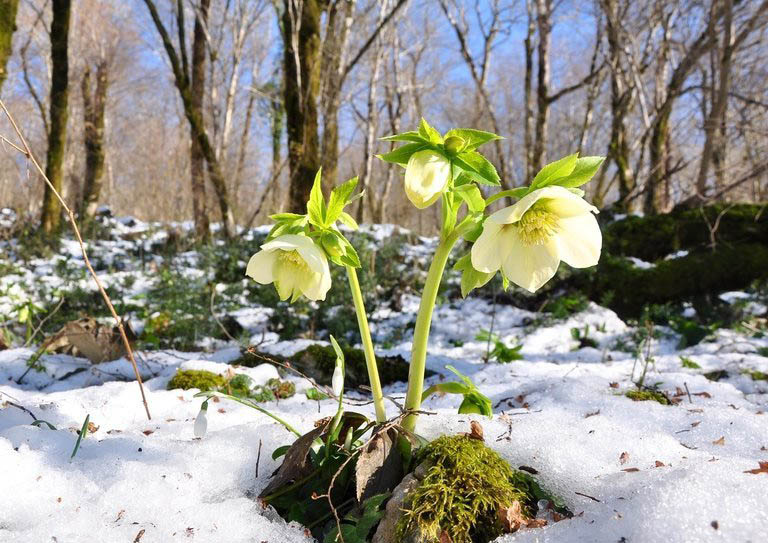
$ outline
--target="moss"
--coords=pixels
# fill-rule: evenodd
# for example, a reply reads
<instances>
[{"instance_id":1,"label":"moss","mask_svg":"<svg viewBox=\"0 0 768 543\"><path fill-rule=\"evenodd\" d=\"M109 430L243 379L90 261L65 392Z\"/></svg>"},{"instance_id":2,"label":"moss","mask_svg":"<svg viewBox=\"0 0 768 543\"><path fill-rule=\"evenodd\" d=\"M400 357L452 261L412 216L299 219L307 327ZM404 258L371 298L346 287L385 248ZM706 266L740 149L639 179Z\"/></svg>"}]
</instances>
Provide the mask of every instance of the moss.
<instances>
[{"instance_id":1,"label":"moss","mask_svg":"<svg viewBox=\"0 0 768 543\"><path fill-rule=\"evenodd\" d=\"M271 389L276 398L281 399L286 399L292 397L295 393L295 384L289 381L284 381L275 378L268 380L266 386Z\"/></svg>"},{"instance_id":2,"label":"moss","mask_svg":"<svg viewBox=\"0 0 768 543\"><path fill-rule=\"evenodd\" d=\"M425 543L442 542L441 535L444 531L453 543L485 543L494 539L504 532L498 517L498 510L511 506L516 500L521 503L523 514L529 517L535 515L537 497L533 495L525 478L515 471L496 453L479 440L463 435L441 437L429 444L418 456L418 461L430 465L421 483L410 495L405 504L404 514L397 526L397 541L403 541L408 534L420 533Z\"/></svg>"},{"instance_id":3,"label":"moss","mask_svg":"<svg viewBox=\"0 0 768 543\"><path fill-rule=\"evenodd\" d=\"M641 389L639 390L630 390L625 393L626 397L634 401L654 401L663 405L672 405L668 397L660 391L648 389Z\"/></svg>"},{"instance_id":4,"label":"moss","mask_svg":"<svg viewBox=\"0 0 768 543\"><path fill-rule=\"evenodd\" d=\"M225 378L212 372L204 370L179 370L169 382L167 386L167 390L181 389L186 390L195 388L201 391L207 391L220 388L224 386L226 382Z\"/></svg>"},{"instance_id":5,"label":"moss","mask_svg":"<svg viewBox=\"0 0 768 543\"><path fill-rule=\"evenodd\" d=\"M715 382L728 377L728 372L725 370L714 370L703 374L705 378L711 381L715 381Z\"/></svg>"},{"instance_id":6,"label":"moss","mask_svg":"<svg viewBox=\"0 0 768 543\"><path fill-rule=\"evenodd\" d=\"M743 372L750 377L754 382L759 380L764 381L768 381L768 373L757 370L748 370Z\"/></svg>"}]
</instances>

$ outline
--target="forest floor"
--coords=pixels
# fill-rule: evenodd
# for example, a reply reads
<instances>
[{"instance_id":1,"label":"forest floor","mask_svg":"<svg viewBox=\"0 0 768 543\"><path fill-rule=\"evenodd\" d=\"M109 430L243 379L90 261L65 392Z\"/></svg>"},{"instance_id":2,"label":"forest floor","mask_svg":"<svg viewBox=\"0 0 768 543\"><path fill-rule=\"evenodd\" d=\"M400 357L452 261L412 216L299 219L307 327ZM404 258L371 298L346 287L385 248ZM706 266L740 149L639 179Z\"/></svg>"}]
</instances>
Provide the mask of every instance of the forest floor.
<instances>
[{"instance_id":1,"label":"forest floor","mask_svg":"<svg viewBox=\"0 0 768 543\"><path fill-rule=\"evenodd\" d=\"M257 386L279 375L274 365L239 366L243 345L258 344L259 351L288 356L323 338L336 325L348 327L354 342L354 316L345 305L287 307L238 274L266 231L263 227L245 235L242 246L219 246L212 255L195 249L164 252L174 237L173 229L129 219L109 219L90 248L96 268L138 336L138 358L153 419L147 420L131 366L125 358L97 364L66 354L35 354L42 339L70 319L88 314L108 322L72 239L46 256L27 255L16 237L0 243L0 325L8 348L0 351L0 540L4 542L168 541L287 542L311 541L301 526L287 524L255 499L277 466L271 451L292 441L292 434L268 417L245 406L224 400L210 404L206 437L194 438L193 425L201 404L194 390L166 389L178 369L204 369L220 374L247 374ZM418 432L427 438L467 431L471 418L483 424L486 443L514 466L533 467L542 486L563 498L575 517L499 538L497 542L550 542L763 541L768 527L768 337L751 322L711 328L697 342L667 326L625 322L610 310L584 300L564 313L533 311L496 303L487 295L458 299L450 276L435 314L428 357L429 383L453 378L447 364L469 376L494 404L494 419L456 414L460 396L432 397L423 407L434 414L420 417ZM378 354L408 356L418 302L413 285L402 283L408 269L423 269L434 241L409 235L398 247L405 260L390 259L383 247L398 232L382 225L365 231L374 258L394 260L388 276L367 287L386 299L369 311ZM306 392L315 385L280 370L279 378L295 384L295 395L261 405L304 432L336 410L334 400L310 400ZM758 292L720 294L723 304L741 304L748 315L766 315L766 299ZM644 382L664 402L630 400L645 369ZM385 386L391 415L405 394L404 382ZM348 409L374 416L362 393L350 393ZM74 457L70 458L86 414L94 425ZM478 332L493 329L493 340L478 339ZM34 417L57 428L31 425ZM399 284L396 290L388 290L388 279ZM41 319L53 314L34 334ZM680 310L693 319L691 307Z\"/></svg>"}]
</instances>

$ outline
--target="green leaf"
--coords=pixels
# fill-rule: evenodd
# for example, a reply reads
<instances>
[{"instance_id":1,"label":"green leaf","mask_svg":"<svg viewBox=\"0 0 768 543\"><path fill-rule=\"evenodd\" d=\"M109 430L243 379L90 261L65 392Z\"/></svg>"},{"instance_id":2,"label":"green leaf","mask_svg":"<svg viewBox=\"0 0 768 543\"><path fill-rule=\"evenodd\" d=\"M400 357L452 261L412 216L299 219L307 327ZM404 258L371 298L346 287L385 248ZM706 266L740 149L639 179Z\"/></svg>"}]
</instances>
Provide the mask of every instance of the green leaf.
<instances>
[{"instance_id":1,"label":"green leaf","mask_svg":"<svg viewBox=\"0 0 768 543\"><path fill-rule=\"evenodd\" d=\"M313 387L306 390L305 393L306 397L310 400L321 401L329 398L328 395Z\"/></svg>"},{"instance_id":2,"label":"green leaf","mask_svg":"<svg viewBox=\"0 0 768 543\"><path fill-rule=\"evenodd\" d=\"M443 139L439 132L430 125L428 124L426 120L422 117L420 122L418 134L425 140L435 145L443 144Z\"/></svg>"},{"instance_id":3,"label":"green leaf","mask_svg":"<svg viewBox=\"0 0 768 543\"><path fill-rule=\"evenodd\" d=\"M380 138L381 141L402 142L428 143L428 140L426 140L420 135L418 131L408 131L403 133L384 137Z\"/></svg>"},{"instance_id":4,"label":"green leaf","mask_svg":"<svg viewBox=\"0 0 768 543\"><path fill-rule=\"evenodd\" d=\"M468 209L472 212L478 213L484 211L486 204L481 192L474 183L457 187L454 188L454 193L467 203Z\"/></svg>"},{"instance_id":5,"label":"green leaf","mask_svg":"<svg viewBox=\"0 0 768 543\"><path fill-rule=\"evenodd\" d=\"M282 456L290 449L291 445L285 445L279 447L273 451L272 456L272 460L276 460Z\"/></svg>"},{"instance_id":6,"label":"green leaf","mask_svg":"<svg viewBox=\"0 0 768 543\"><path fill-rule=\"evenodd\" d=\"M341 212L338 218L341 222L348 227L353 230L358 230L359 226L353 217L345 212Z\"/></svg>"},{"instance_id":7,"label":"green leaf","mask_svg":"<svg viewBox=\"0 0 768 543\"><path fill-rule=\"evenodd\" d=\"M445 236L452 231L456 224L460 203L457 206L457 202L452 192L443 192L442 197L441 215L442 217L442 232Z\"/></svg>"},{"instance_id":8,"label":"green leaf","mask_svg":"<svg viewBox=\"0 0 768 543\"><path fill-rule=\"evenodd\" d=\"M446 140L449 137L454 136L462 138L465 142L464 150L473 150L482 145L491 141L502 139L502 137L492 133L473 129L464 129L461 128L448 131L445 135Z\"/></svg>"},{"instance_id":9,"label":"green leaf","mask_svg":"<svg viewBox=\"0 0 768 543\"><path fill-rule=\"evenodd\" d=\"M353 177L353 178L338 186L333 189L330 196L326 217L326 224L333 224L343 212L344 208L348 202L358 183L358 177Z\"/></svg>"},{"instance_id":10,"label":"green leaf","mask_svg":"<svg viewBox=\"0 0 768 543\"><path fill-rule=\"evenodd\" d=\"M481 287L488 283L496 273L487 273L478 271L472 266L471 259L471 254L468 253L458 260L454 266L454 269L462 272L461 285L461 291L462 297L466 297L473 289Z\"/></svg>"},{"instance_id":11,"label":"green leaf","mask_svg":"<svg viewBox=\"0 0 768 543\"><path fill-rule=\"evenodd\" d=\"M422 402L426 400L430 396L435 393L452 394L467 394L472 390L467 385L457 382L446 382L444 383L440 383L433 385L423 392L422 397Z\"/></svg>"},{"instance_id":12,"label":"green leaf","mask_svg":"<svg viewBox=\"0 0 768 543\"><path fill-rule=\"evenodd\" d=\"M84 422L82 427L80 431L70 458L70 462L74 458L80 447L82 440L87 436L88 430L89 418L89 414L87 414Z\"/></svg>"},{"instance_id":13,"label":"green leaf","mask_svg":"<svg viewBox=\"0 0 768 543\"><path fill-rule=\"evenodd\" d=\"M380 159L387 162L403 164L407 164L411 156L417 152L429 148L428 144L424 143L408 143L382 155L375 155Z\"/></svg>"},{"instance_id":14,"label":"green leaf","mask_svg":"<svg viewBox=\"0 0 768 543\"><path fill-rule=\"evenodd\" d=\"M531 185L531 190L535 190L551 184L556 180L570 175L573 171L576 165L578 158L578 152L560 159L543 167L535 177Z\"/></svg>"},{"instance_id":15,"label":"green leaf","mask_svg":"<svg viewBox=\"0 0 768 543\"><path fill-rule=\"evenodd\" d=\"M280 213L274 214L269 216L270 219L276 222L292 221L302 219L306 217L306 215L302 215L294 213Z\"/></svg>"},{"instance_id":16,"label":"green leaf","mask_svg":"<svg viewBox=\"0 0 768 543\"><path fill-rule=\"evenodd\" d=\"M475 151L466 151L459 154L455 159L460 167L463 169L478 182L489 185L498 186L500 178L493 164L482 155ZM472 176L472 172L481 177Z\"/></svg>"},{"instance_id":17,"label":"green leaf","mask_svg":"<svg viewBox=\"0 0 768 543\"><path fill-rule=\"evenodd\" d=\"M564 178L557 179L554 184L569 188L574 188L582 185L590 181L600 168L606 158L592 155L587 157L582 157L578 159L572 172Z\"/></svg>"},{"instance_id":18,"label":"green leaf","mask_svg":"<svg viewBox=\"0 0 768 543\"><path fill-rule=\"evenodd\" d=\"M310 222L315 225L321 227L325 226L326 222L326 206L322 191L322 182L321 178L322 168L318 170L318 171L314 179L313 186L310 193L310 198L307 204L307 210Z\"/></svg>"}]
</instances>

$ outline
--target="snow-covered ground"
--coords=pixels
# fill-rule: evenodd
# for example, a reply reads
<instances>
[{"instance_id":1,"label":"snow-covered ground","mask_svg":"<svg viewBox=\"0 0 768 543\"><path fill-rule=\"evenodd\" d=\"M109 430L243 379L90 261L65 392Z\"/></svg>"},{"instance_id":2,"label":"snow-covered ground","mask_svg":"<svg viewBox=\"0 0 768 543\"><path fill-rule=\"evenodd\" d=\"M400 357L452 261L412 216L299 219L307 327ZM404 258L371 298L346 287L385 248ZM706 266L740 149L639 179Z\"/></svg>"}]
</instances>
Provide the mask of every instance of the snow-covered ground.
<instances>
[{"instance_id":1,"label":"snow-covered ground","mask_svg":"<svg viewBox=\"0 0 768 543\"><path fill-rule=\"evenodd\" d=\"M534 467L542 484L561 496L576 515L572 519L502 537L498 542L660 542L761 542L768 532L768 473L753 473L768 457L768 381L753 379L745 370L768 371L768 340L744 330L719 329L703 343L678 351L678 336L663 327L649 345L642 331L629 326L609 310L590 303L586 310L561 320L471 297L438 306L434 319L427 366L438 373L431 381L453 377L444 367L449 364L468 375L494 403L494 420L482 419L486 442L514 466ZM288 543L312 540L299 525L287 525L254 499L278 464L270 458L273 449L291 442L292 435L268 417L239 404L223 401L210 404L207 436L196 440L192 426L201 404L192 391L165 390L177 368L209 369L223 373L239 355L238 346L216 341L208 352L157 350L137 353L153 420L147 420L130 364L125 359L96 365L65 355L43 355L44 371L31 371L20 386L16 382L36 348L16 345L0 353L0 542L191 541ZM314 420L335 413L334 401L309 401L303 391L311 386L299 377L283 376L297 384L296 396L263 405L302 431L312 429ZM0 277L0 305L8 316L33 281L57 282L55 260L77 260L77 248L64 245L68 255ZM455 414L460 397L431 398L424 407L436 414L420 417L418 432L429 438L468 430L469 416ZM265 340L260 349L287 355L307 345L305 340L279 342L276 334L265 332L265 308L245 305L233 313L247 332ZM406 293L397 312L383 307L373 313L374 336L392 338L388 331L403 328L414 319L418 300ZM680 402L670 406L624 397L641 371L634 352L638 348L654 357L644 381ZM523 361L482 363L488 343L474 339L480 328L490 328L494 311L494 331L509 345L522 344ZM86 414L95 425L73 460L69 459ZM262 383L277 373L272 366L236 369ZM409 355L410 331L380 353ZM130 260L131 242L118 241L109 249L114 260ZM587 328L594 347L580 347L571 330ZM139 292L152 281L152 273L137 273L131 290ZM11 404L21 405L58 429L31 426L33 416ZM401 382L387 387L384 394L402 400L405 388ZM372 406L352 403L347 408L373 416ZM724 369L728 377L711 382L703 374ZM121 271L104 271L104 282L121 281Z\"/></svg>"}]
</instances>

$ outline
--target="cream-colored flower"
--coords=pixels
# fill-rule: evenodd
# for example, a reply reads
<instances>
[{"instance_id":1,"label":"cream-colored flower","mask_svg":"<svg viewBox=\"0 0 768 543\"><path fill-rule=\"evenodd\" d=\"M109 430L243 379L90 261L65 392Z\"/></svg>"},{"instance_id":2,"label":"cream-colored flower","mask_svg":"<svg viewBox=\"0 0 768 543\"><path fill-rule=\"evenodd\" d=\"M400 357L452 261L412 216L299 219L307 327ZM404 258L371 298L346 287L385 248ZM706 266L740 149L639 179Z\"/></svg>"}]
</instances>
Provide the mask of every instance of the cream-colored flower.
<instances>
[{"instance_id":1,"label":"cream-colored flower","mask_svg":"<svg viewBox=\"0 0 768 543\"><path fill-rule=\"evenodd\" d=\"M500 269L507 279L531 292L535 292L555 274L561 260L576 268L584 268L596 265L600 255L602 238L597 221L593 214L599 211L580 197L563 187L549 186L531 192L513 205L493 213L485 221L483 232L472 247L471 258L473 267L479 271L489 273Z\"/></svg>"},{"instance_id":2,"label":"cream-colored flower","mask_svg":"<svg viewBox=\"0 0 768 543\"><path fill-rule=\"evenodd\" d=\"M207 400L202 405L200 410L196 418L194 426L194 433L195 437L200 438L205 437L207 430Z\"/></svg>"},{"instance_id":3,"label":"cream-colored flower","mask_svg":"<svg viewBox=\"0 0 768 543\"><path fill-rule=\"evenodd\" d=\"M344 378L344 374L342 364L337 364L335 368L334 372L332 376L332 388L334 395L339 396L343 393Z\"/></svg>"},{"instance_id":4,"label":"cream-colored flower","mask_svg":"<svg viewBox=\"0 0 768 543\"><path fill-rule=\"evenodd\" d=\"M451 172L451 165L449 160L441 154L432 150L424 150L415 153L411 156L406 166L405 179L405 190L408 198L418 209L423 209L433 204L447 187Z\"/></svg>"},{"instance_id":5,"label":"cream-colored flower","mask_svg":"<svg viewBox=\"0 0 768 543\"><path fill-rule=\"evenodd\" d=\"M324 253L309 237L301 235L282 235L262 245L261 250L252 256L247 266L246 274L259 283L264 284L274 283L281 299L295 301L302 294L310 300L324 300L331 285L330 272L327 259Z\"/></svg>"}]
</instances>

